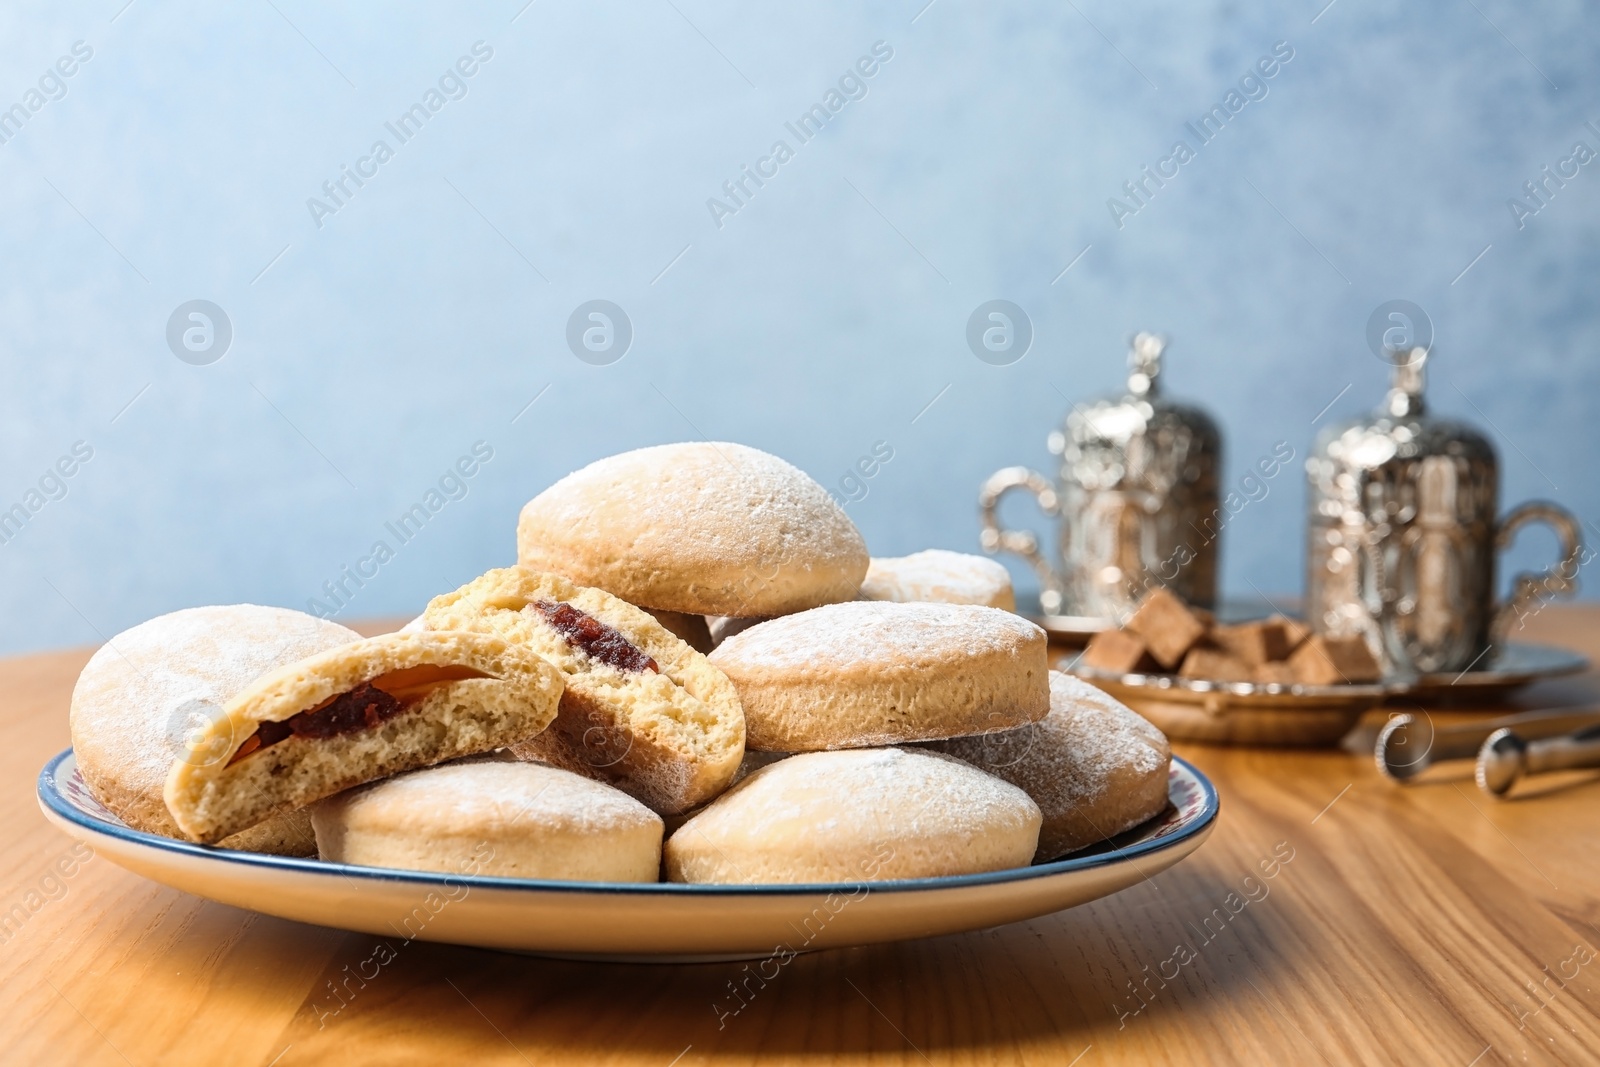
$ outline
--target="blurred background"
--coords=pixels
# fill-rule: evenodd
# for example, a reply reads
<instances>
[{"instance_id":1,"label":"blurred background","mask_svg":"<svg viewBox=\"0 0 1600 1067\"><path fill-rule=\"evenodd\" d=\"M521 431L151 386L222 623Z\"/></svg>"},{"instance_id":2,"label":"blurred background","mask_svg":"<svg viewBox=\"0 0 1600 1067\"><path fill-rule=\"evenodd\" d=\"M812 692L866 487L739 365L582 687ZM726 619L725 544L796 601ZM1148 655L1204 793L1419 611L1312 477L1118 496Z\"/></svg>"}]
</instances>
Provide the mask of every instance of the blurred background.
<instances>
[{"instance_id":1,"label":"blurred background","mask_svg":"<svg viewBox=\"0 0 1600 1067\"><path fill-rule=\"evenodd\" d=\"M204 602L327 603L341 619L416 613L429 596L512 559L517 508L558 476L604 455L651 443L710 437L778 452L835 491L880 556L933 546L977 551L976 487L1000 465L1053 470L1044 440L1074 402L1122 388L1128 335L1141 328L1169 334L1165 391L1207 406L1226 428L1225 489L1283 441L1296 458L1224 531L1223 593L1300 592L1306 454L1316 430L1379 402L1390 370L1367 346L1368 317L1387 300L1411 300L1431 319L1430 404L1489 432L1502 454L1502 506L1546 496L1574 509L1596 541L1600 311L1594 299L1600 207L1600 18L1589 4L1463 0L1392 7L1359 0L1260 3L817 3L770 10L711 0L493 2L383 10L279 0L214 5L111 0L0 8L0 454L0 652L97 641L154 614ZM979 359L966 341L969 316L996 298L1021 307L1033 334L1024 355L1002 365ZM1518 543L1505 570L1548 563L1555 543L1541 530ZM338 605L324 588L358 565L372 575ZM429 518L402 540L388 526L420 502ZM887 451L871 479L849 478L861 457ZM1047 525L1015 500L1012 524Z\"/></svg>"}]
</instances>

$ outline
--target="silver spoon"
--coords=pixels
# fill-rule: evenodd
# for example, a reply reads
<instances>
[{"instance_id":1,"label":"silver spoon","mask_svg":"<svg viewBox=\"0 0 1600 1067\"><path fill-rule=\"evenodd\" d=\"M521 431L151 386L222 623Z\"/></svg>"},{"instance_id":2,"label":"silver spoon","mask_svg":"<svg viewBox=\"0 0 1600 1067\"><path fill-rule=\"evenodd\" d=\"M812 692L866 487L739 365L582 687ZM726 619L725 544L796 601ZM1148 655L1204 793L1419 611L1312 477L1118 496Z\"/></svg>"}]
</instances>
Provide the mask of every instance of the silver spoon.
<instances>
[{"instance_id":1,"label":"silver spoon","mask_svg":"<svg viewBox=\"0 0 1600 1067\"><path fill-rule=\"evenodd\" d=\"M1526 776L1554 771L1600 767L1600 725L1590 725L1577 731L1534 740L1525 739L1510 727L1497 729L1485 740L1477 757L1475 777L1480 789L1494 798L1503 798L1518 780Z\"/></svg>"},{"instance_id":2,"label":"silver spoon","mask_svg":"<svg viewBox=\"0 0 1600 1067\"><path fill-rule=\"evenodd\" d=\"M1475 760L1484 744L1498 729L1511 728L1523 739L1535 739L1575 731L1600 722L1600 709L1565 709L1557 711L1540 711L1498 718L1484 722L1437 728L1425 712L1396 714L1384 725L1376 740L1374 756L1378 771L1390 780L1403 783L1413 781L1437 763L1460 760Z\"/></svg>"}]
</instances>

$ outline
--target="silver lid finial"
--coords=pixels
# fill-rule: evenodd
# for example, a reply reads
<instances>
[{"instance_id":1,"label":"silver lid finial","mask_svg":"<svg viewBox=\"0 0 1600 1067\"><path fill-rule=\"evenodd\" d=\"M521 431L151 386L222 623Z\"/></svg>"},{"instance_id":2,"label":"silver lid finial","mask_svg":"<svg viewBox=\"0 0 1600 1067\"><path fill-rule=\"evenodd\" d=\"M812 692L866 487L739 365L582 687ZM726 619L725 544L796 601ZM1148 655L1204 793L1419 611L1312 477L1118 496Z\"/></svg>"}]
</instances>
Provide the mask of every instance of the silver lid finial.
<instances>
[{"instance_id":1,"label":"silver lid finial","mask_svg":"<svg viewBox=\"0 0 1600 1067\"><path fill-rule=\"evenodd\" d=\"M1157 382L1161 369L1161 360L1167 341L1165 337L1149 332L1141 331L1131 338L1129 358L1130 375L1128 381L1129 392L1135 396L1154 395L1157 391Z\"/></svg>"},{"instance_id":2,"label":"silver lid finial","mask_svg":"<svg viewBox=\"0 0 1600 1067\"><path fill-rule=\"evenodd\" d=\"M1391 387L1386 397L1383 411L1394 417L1416 416L1425 413L1425 404L1423 396L1426 382L1425 366L1429 353L1429 348L1418 346L1409 350L1394 353L1394 368L1391 380Z\"/></svg>"}]
</instances>

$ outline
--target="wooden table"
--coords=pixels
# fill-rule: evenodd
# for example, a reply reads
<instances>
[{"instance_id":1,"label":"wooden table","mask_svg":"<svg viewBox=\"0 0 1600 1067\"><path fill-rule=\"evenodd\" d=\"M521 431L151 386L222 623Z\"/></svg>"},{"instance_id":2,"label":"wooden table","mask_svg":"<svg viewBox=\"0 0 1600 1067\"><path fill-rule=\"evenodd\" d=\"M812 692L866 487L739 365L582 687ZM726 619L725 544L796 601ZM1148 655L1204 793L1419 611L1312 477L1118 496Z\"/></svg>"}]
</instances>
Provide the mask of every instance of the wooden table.
<instances>
[{"instance_id":1,"label":"wooden table","mask_svg":"<svg viewBox=\"0 0 1600 1067\"><path fill-rule=\"evenodd\" d=\"M39 815L33 789L39 766L68 743L66 706L83 650L0 661L1 908L25 905L0 941L0 1062L68 1064L254 1064L635 1063L661 1067L761 1061L1098 1065L1118 1063L1600 1063L1600 788L1588 774L1533 799L1494 803L1467 780L1402 789L1378 778L1369 752L1377 711L1345 751L1291 752L1177 746L1218 785L1223 813L1212 839L1188 861L1112 898L1037 920L972 934L801 957L722 1030L713 1011L737 965L632 966L573 963L418 943L320 1028L313 1006L327 997L326 983L371 952L373 937L300 925L188 897L90 857L59 883L47 876L74 846ZM1567 644L1600 662L1600 607L1549 607L1530 622L1524 638ZM1525 689L1515 708L1600 702L1600 674ZM1259 862L1292 855L1270 881L1259 878Z\"/></svg>"}]
</instances>

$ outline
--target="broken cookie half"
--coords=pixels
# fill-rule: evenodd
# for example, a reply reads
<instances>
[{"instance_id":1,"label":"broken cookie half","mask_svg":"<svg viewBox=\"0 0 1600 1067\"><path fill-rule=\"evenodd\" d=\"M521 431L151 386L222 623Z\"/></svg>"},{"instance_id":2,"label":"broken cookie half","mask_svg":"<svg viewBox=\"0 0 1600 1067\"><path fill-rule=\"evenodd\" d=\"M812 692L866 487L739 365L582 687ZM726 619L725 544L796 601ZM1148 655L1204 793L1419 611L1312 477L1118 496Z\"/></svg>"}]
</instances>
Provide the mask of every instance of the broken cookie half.
<instances>
[{"instance_id":1,"label":"broken cookie half","mask_svg":"<svg viewBox=\"0 0 1600 1067\"><path fill-rule=\"evenodd\" d=\"M612 784L662 814L676 814L704 802L727 788L744 755L745 725L739 699L726 675L649 613L599 589L580 586L558 575L511 567L491 571L458 590L431 600L423 618L429 628L484 631L508 638L555 665L566 678L559 713L550 730L511 748L519 758L543 762Z\"/></svg>"},{"instance_id":2,"label":"broken cookie half","mask_svg":"<svg viewBox=\"0 0 1600 1067\"><path fill-rule=\"evenodd\" d=\"M564 682L560 672L521 645L486 633L434 631L391 634L341 645L265 674L227 703L174 760L165 785L165 801L180 830L192 840L211 844L271 817L372 780L451 759L527 741L546 728L555 717Z\"/></svg>"}]
</instances>

